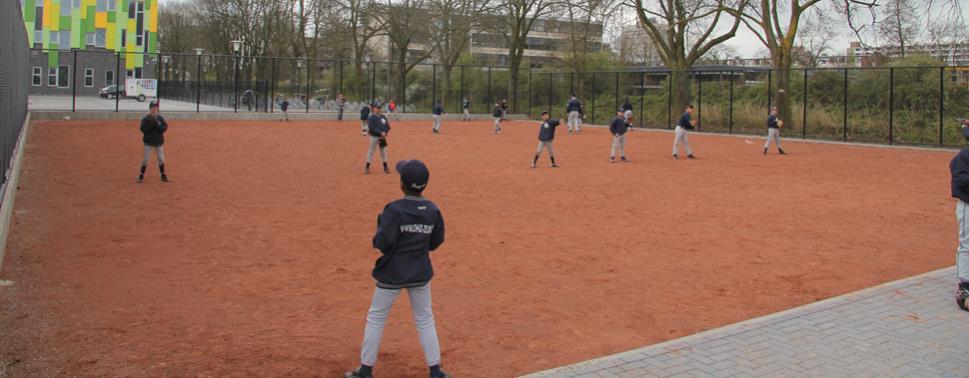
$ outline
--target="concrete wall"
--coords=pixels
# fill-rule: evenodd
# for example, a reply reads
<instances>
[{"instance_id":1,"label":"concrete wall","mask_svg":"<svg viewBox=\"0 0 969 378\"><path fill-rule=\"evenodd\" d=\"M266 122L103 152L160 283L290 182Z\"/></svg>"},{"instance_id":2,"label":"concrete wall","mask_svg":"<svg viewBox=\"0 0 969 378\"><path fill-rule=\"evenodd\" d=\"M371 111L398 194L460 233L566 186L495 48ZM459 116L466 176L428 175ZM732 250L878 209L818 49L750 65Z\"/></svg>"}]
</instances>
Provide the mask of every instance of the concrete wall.
<instances>
[{"instance_id":1,"label":"concrete wall","mask_svg":"<svg viewBox=\"0 0 969 378\"><path fill-rule=\"evenodd\" d=\"M161 112L167 119L174 120L236 120L259 121L276 121L282 118L282 113L260 113L204 112L199 113L189 112ZM67 117L74 120L139 120L147 113L129 112L93 112L31 111L31 120L61 120ZM336 113L289 113L289 119L293 121L336 121ZM430 114L411 113L399 115L400 121L423 120L430 121L432 118ZM355 124L359 121L357 113L345 113L344 122ZM443 117L447 121L461 121L461 114L453 114ZM511 120L526 120L527 116L518 114L509 114L507 118ZM478 114L471 117L475 120L492 120L490 115Z\"/></svg>"}]
</instances>

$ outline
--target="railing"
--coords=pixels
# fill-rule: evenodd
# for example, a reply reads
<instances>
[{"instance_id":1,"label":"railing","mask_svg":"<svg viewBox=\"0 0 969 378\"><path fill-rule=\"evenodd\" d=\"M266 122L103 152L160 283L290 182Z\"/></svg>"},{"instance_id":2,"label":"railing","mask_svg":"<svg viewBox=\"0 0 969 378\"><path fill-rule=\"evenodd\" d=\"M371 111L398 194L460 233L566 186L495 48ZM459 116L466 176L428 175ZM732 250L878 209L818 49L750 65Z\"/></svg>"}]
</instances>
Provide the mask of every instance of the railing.
<instances>
[{"instance_id":1,"label":"railing","mask_svg":"<svg viewBox=\"0 0 969 378\"><path fill-rule=\"evenodd\" d=\"M0 166L2 170L0 177L0 184L6 184L11 166L13 152L22 131L28 110L28 90L30 69L28 65L29 48L27 36L24 24L21 18L20 2L16 0L0 0ZM0 192L1 198L4 192Z\"/></svg>"}]
</instances>

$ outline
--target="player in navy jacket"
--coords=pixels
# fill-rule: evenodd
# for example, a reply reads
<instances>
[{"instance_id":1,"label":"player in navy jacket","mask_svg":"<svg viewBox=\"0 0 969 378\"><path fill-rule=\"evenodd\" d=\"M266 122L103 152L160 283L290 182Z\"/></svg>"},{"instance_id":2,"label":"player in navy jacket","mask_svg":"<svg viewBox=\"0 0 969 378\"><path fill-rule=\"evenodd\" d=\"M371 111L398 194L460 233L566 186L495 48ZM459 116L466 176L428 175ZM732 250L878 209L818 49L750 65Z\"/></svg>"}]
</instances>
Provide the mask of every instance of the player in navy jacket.
<instances>
[{"instance_id":1,"label":"player in navy jacket","mask_svg":"<svg viewBox=\"0 0 969 378\"><path fill-rule=\"evenodd\" d=\"M434 275L429 252L436 250L444 241L445 230L443 217L437 206L422 196L429 179L429 172L425 164L418 160L405 160L397 163L396 168L401 177L400 186L405 196L386 205L377 220L377 227L372 246L382 252L372 272L376 285L368 313L361 353L361 365L359 369L345 374L345 378L370 378L376 362L385 323L392 306L402 289L406 289L410 300L419 337L430 372L430 377L449 377L441 369L440 347L432 311L430 281Z\"/></svg>"},{"instance_id":2,"label":"player in navy jacket","mask_svg":"<svg viewBox=\"0 0 969 378\"><path fill-rule=\"evenodd\" d=\"M553 143L555 134L555 130L560 124L560 119L550 119L550 116L548 112L542 112L541 116L543 121L540 126L538 139L539 139L538 145L531 167L535 168L543 149L547 149L549 154L551 165L554 168L558 167L555 161L555 156L553 148Z\"/></svg>"},{"instance_id":3,"label":"player in navy jacket","mask_svg":"<svg viewBox=\"0 0 969 378\"><path fill-rule=\"evenodd\" d=\"M573 94L567 104L566 109L566 113L568 117L567 124L568 132L572 134L573 128L577 133L580 129L581 123L581 117L583 113L582 106L581 102L577 98L574 94Z\"/></svg>"},{"instance_id":4,"label":"player in navy jacket","mask_svg":"<svg viewBox=\"0 0 969 378\"><path fill-rule=\"evenodd\" d=\"M772 107L770 114L767 120L768 133L766 141L764 146L763 153L765 155L767 154L770 143L773 139L780 155L784 155L786 154L781 147L780 133L780 129L783 125L783 121L779 119L777 107Z\"/></svg>"},{"instance_id":5,"label":"player in navy jacket","mask_svg":"<svg viewBox=\"0 0 969 378\"><path fill-rule=\"evenodd\" d=\"M675 137L672 152L674 159L678 159L678 146L680 143L684 144L687 154L687 158L694 159L693 151L689 145L688 138L688 130L692 130L696 124L696 121L692 120L693 105L688 105L680 118L678 123L675 128Z\"/></svg>"},{"instance_id":6,"label":"player in navy jacket","mask_svg":"<svg viewBox=\"0 0 969 378\"><path fill-rule=\"evenodd\" d=\"M951 185L951 196L957 199L956 210L956 216L959 229L959 241L957 250L956 263L957 276L959 281L956 298L958 305L964 310L969 311L969 305L967 301L969 297L969 148L964 148L950 161ZM969 121L964 121L962 125L962 134L969 141Z\"/></svg>"},{"instance_id":7,"label":"player in navy jacket","mask_svg":"<svg viewBox=\"0 0 969 378\"><path fill-rule=\"evenodd\" d=\"M494 120L494 130L496 134L500 135L502 131L501 126L501 122L503 118L503 111L501 105L497 102L493 110L492 116Z\"/></svg>"},{"instance_id":8,"label":"player in navy jacket","mask_svg":"<svg viewBox=\"0 0 969 378\"><path fill-rule=\"evenodd\" d=\"M432 110L432 115L434 123L432 130L434 134L439 134L441 126L441 118L445 113L443 106L439 100L434 103Z\"/></svg>"},{"instance_id":9,"label":"player in navy jacket","mask_svg":"<svg viewBox=\"0 0 969 378\"><path fill-rule=\"evenodd\" d=\"M462 121L470 121L471 117L470 116L470 103L469 99L467 96L463 97L462 102L463 116Z\"/></svg>"},{"instance_id":10,"label":"player in navy jacket","mask_svg":"<svg viewBox=\"0 0 969 378\"><path fill-rule=\"evenodd\" d=\"M367 128L367 132L369 135L369 146L366 159L365 174L369 174L372 157L378 146L383 164L383 168L384 172L389 174L387 151L387 136L390 130L390 124L386 117L381 114L381 108L380 104L373 104L373 113L370 113L366 122Z\"/></svg>"},{"instance_id":11,"label":"player in navy jacket","mask_svg":"<svg viewBox=\"0 0 969 378\"><path fill-rule=\"evenodd\" d=\"M621 161L626 163L627 159L625 153L625 144L626 136L629 126L628 120L625 116L626 112L623 108L619 108L616 116L610 124L610 131L613 135L613 141L610 156L610 162L614 163L617 148L620 151Z\"/></svg>"},{"instance_id":12,"label":"player in navy jacket","mask_svg":"<svg viewBox=\"0 0 969 378\"><path fill-rule=\"evenodd\" d=\"M164 118L159 113L159 106L158 102L154 101L149 104L150 113L143 118L140 124L140 130L143 134L143 158L140 168L140 172L137 178L136 182L141 184L144 180L144 175L153 149L155 151L162 182L170 182L165 172L165 159L163 146L165 141L164 134L167 130L168 126Z\"/></svg>"}]
</instances>

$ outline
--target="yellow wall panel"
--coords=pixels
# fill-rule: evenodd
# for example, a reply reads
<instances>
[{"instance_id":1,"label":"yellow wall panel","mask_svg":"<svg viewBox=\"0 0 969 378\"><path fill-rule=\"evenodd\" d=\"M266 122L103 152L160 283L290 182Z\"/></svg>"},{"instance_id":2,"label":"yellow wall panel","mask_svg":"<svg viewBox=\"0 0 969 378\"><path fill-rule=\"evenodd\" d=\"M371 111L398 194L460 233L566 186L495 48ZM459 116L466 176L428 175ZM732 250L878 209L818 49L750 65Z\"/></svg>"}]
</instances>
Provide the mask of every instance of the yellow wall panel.
<instances>
[{"instance_id":1,"label":"yellow wall panel","mask_svg":"<svg viewBox=\"0 0 969 378\"><path fill-rule=\"evenodd\" d=\"M117 50L117 33L115 28L106 28L106 40L105 49L113 51Z\"/></svg>"}]
</instances>

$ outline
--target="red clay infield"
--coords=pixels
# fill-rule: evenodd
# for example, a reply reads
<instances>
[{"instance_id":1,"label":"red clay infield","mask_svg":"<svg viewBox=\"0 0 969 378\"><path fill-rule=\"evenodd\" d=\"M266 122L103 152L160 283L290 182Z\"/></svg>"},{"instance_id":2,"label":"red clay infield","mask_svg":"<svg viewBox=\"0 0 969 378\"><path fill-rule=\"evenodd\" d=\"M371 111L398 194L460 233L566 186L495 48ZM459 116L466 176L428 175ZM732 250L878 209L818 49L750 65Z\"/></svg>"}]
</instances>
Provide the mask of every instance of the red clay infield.
<instances>
[{"instance_id":1,"label":"red clay infield","mask_svg":"<svg viewBox=\"0 0 969 378\"><path fill-rule=\"evenodd\" d=\"M785 142L789 156L761 156L761 139L691 135L699 160L671 160L671 133L634 132L627 143L631 164L608 164L609 132L597 128L570 136L560 127L555 146L562 168L550 169L544 156L537 170L527 167L536 146L537 126L530 122L510 122L501 137L490 133L490 122L446 122L440 136L431 135L431 122L397 123L390 138L390 159L421 158L431 167L428 196L441 207L447 223L446 243L435 254L434 305L446 369L461 377L490 377L523 374L671 339L953 264L956 232L946 164L954 153ZM171 122L166 148L172 184L161 184L153 167L145 185L134 184L141 148L137 122L34 122L31 132L2 279L16 282L0 289L0 360L12 375L335 376L357 365L366 312L374 284L368 274L378 253L369 246L377 215L385 203L400 196L397 175L361 174L366 143L355 122ZM391 315L376 371L380 376L425 377L426 371L406 297L401 297Z\"/></svg>"}]
</instances>

